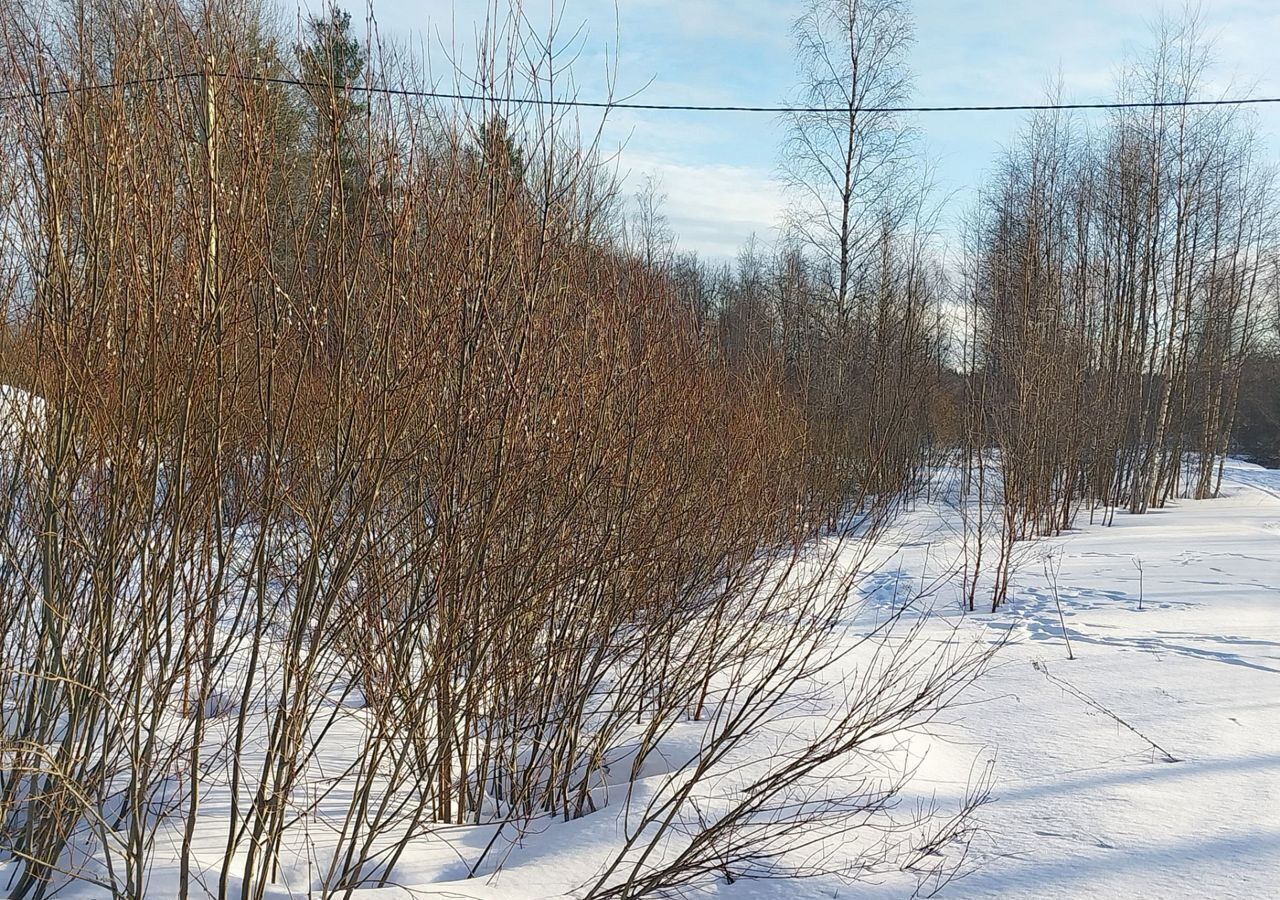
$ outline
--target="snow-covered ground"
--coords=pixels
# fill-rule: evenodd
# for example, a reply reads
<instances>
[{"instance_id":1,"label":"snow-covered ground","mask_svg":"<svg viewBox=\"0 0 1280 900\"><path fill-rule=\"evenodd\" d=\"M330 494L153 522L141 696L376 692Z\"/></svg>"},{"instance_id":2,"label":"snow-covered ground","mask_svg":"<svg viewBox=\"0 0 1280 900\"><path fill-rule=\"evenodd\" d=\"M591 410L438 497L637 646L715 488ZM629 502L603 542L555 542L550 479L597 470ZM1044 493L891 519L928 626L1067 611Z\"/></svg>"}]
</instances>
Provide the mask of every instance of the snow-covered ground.
<instances>
[{"instance_id":1,"label":"snow-covered ground","mask_svg":"<svg viewBox=\"0 0 1280 900\"><path fill-rule=\"evenodd\" d=\"M1082 522L1076 531L1023 550L1008 604L998 612L959 613L955 579L934 589L925 634L949 641L958 622L962 632L987 631L993 640L1012 630L993 667L945 720L911 745L919 760L911 793L955 801L991 760L993 786L963 873L940 888L940 898L1280 897L1280 473L1233 461L1229 462L1221 499L1183 502L1140 516L1120 514L1109 528ZM518 851L495 882L435 884L460 896L551 897L583 870L582 846L607 841L615 823L595 815L578 824L555 826ZM895 529L903 547L869 582L889 603L897 579L931 583L957 554L960 538L942 510L924 506ZM853 885L822 877L794 882L737 881L716 886L715 895L732 898L906 897L916 882L890 876ZM1043 560L1058 560L1055 580L1074 659L1070 660Z\"/></svg>"},{"instance_id":2,"label":"snow-covered ground","mask_svg":"<svg viewBox=\"0 0 1280 900\"><path fill-rule=\"evenodd\" d=\"M905 798L953 806L979 775L990 773L992 802L983 807L962 875L939 887L943 898L1280 897L1280 473L1232 461L1220 500L1178 503L1143 516L1118 515L1110 527L1088 525L1086 514L1075 532L1021 547L1008 603L998 612L962 613L957 566L963 542L953 509L923 504L894 526L874 571L862 582L869 601L862 615L846 623L845 642L854 643L885 610L928 584L921 639L937 642L1005 642L991 668L946 716L908 744L915 774ZM421 853L406 855L395 869L396 887L354 892L362 900L394 900L422 896L522 899L564 896L587 882L625 830L626 799L616 795L600 811L573 822L551 821L505 847L498 875L468 879L466 862L492 837L490 828L442 828ZM792 881L718 880L705 889L727 898L905 897L918 887L913 877L889 873L853 885L827 875ZM217 863L229 819L216 802L208 807L195 842L194 870L212 872ZM305 896L314 874L302 854L270 898ZM172 896L174 864L161 846L149 896ZM667 771L655 757L630 797L641 803ZM672 760L697 744L691 725L664 747ZM95 889L81 882L59 896L95 897ZM358 735L341 732L337 742L354 749ZM804 732L807 723L791 720L789 729Z\"/></svg>"},{"instance_id":3,"label":"snow-covered ground","mask_svg":"<svg viewBox=\"0 0 1280 900\"><path fill-rule=\"evenodd\" d=\"M1087 527L1049 542L1024 561L1007 609L972 617L994 628L1012 624L1012 640L944 735L953 745L933 742L940 758L921 773L944 784L968 776L962 745L995 758L993 802L980 813L986 827L970 854L977 871L948 885L939 896L951 898L1212 897L1280 897L1280 472L1229 461L1221 499L1186 502L1142 516L1119 515L1111 527ZM1060 555L1058 592L1075 660L1070 660L1041 556ZM1169 763L1153 743L1178 761Z\"/></svg>"}]
</instances>

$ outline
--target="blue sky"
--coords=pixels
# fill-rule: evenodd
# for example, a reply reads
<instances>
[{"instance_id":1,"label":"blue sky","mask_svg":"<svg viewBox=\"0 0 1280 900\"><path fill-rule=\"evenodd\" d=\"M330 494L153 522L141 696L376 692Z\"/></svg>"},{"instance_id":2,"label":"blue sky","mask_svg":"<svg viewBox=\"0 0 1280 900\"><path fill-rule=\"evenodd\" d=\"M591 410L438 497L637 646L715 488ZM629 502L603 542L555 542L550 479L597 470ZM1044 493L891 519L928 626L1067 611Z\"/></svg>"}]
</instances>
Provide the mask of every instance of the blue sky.
<instances>
[{"instance_id":1,"label":"blue sky","mask_svg":"<svg viewBox=\"0 0 1280 900\"><path fill-rule=\"evenodd\" d=\"M773 105L787 101L795 83L790 27L799 10L799 0L615 0L558 0L564 37L576 34L574 76L582 99L603 98L609 66L614 67L618 96L640 91L636 99L657 103ZM1182 7L1148 0L913 0L916 40L911 56L916 100L922 104L1038 102L1048 83L1060 75L1066 100L1108 99L1117 68L1129 52L1149 44L1150 26L1163 9ZM785 203L777 178L781 127L775 117L759 114L614 111L604 131L604 146L618 150L618 166L631 190L653 175L666 195L665 210L681 246L714 257L730 257L752 233L769 242ZM1280 95L1280 75L1273 71L1280 38L1280 0L1204 0L1199 9L1219 60L1213 86L1221 91L1234 82L1255 95ZM925 153L936 161L938 190L947 197L943 228L965 209L999 152L1012 141L1023 118L1020 113L938 114L921 117ZM465 60L487 0L374 0L374 13L383 34L416 43L438 75L448 66L442 43ZM1266 142L1280 157L1280 109L1265 108L1257 115ZM530 17L546 21L550 0L526 0Z\"/></svg>"}]
</instances>

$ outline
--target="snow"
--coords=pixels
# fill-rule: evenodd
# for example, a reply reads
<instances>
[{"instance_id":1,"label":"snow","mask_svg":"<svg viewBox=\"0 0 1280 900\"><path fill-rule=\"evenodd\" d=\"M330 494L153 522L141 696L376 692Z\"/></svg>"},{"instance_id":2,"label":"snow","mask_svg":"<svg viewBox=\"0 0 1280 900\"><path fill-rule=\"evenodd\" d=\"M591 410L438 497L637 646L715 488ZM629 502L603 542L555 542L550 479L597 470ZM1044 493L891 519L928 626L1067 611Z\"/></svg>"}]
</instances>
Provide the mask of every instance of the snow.
<instances>
[{"instance_id":1,"label":"snow","mask_svg":"<svg viewBox=\"0 0 1280 900\"><path fill-rule=\"evenodd\" d=\"M11 453L17 450L22 440L34 440L39 436L43 420L45 407L42 399L14 386L0 383L0 453Z\"/></svg>"},{"instance_id":2,"label":"snow","mask_svg":"<svg viewBox=\"0 0 1280 900\"><path fill-rule=\"evenodd\" d=\"M959 721L962 738L996 757L994 803L982 812L987 824L984 846L974 846L978 872L947 887L944 897L1274 897L1280 883L1280 473L1230 461L1221 499L1184 502L1140 516L1118 516L1110 528L1088 527L1049 543L1062 554L1059 590L1075 660L1069 660L1042 567L1026 565L1010 607L988 620L1011 619L1016 641L1002 651L999 666L972 696L986 701L965 710ZM1105 707L1180 760L1169 764L1139 736L1045 677L1044 670Z\"/></svg>"},{"instance_id":3,"label":"snow","mask_svg":"<svg viewBox=\"0 0 1280 900\"><path fill-rule=\"evenodd\" d=\"M978 812L981 828L960 874L937 893L943 898L1272 897L1280 884L1280 472L1229 460L1220 499L1182 502L1139 516L1118 514L1112 526L1082 524L1072 533L1036 543L1023 552L1008 605L996 612L959 613L959 588L953 576L934 590L922 636L951 641L954 629L987 631L993 640L1011 631L992 669L947 717L911 743L917 763L911 789L920 796L955 802L988 760L992 762L992 801ZM581 826L554 826L514 857L494 883L435 885L467 896L546 897L568 889L575 873L587 874L580 850L586 841L608 840L610 827L589 817ZM961 539L944 508L925 506L911 513L892 534L902 552L883 560L867 587L887 604L907 591L901 583L926 584L951 570ZM715 894L730 898L908 897L917 885L906 877L887 876L851 886L830 878L783 882L741 880L716 886ZM1058 593L1075 658L1070 661L1042 560L1059 557ZM1140 735L1166 749L1178 762L1169 762ZM1128 728L1089 703L1089 699L1128 724Z\"/></svg>"},{"instance_id":4,"label":"snow","mask_svg":"<svg viewBox=\"0 0 1280 900\"><path fill-rule=\"evenodd\" d=\"M953 508L924 503L897 523L863 588L868 602L862 614L843 624L841 641L851 646L904 597L924 592L928 608L917 610L918 638L942 646L968 641L1003 644L992 667L949 713L896 750L912 776L905 800L953 808L977 780L989 772L992 800L978 814L979 829L958 877L939 887L941 898L1256 897L1275 895L1280 879L1280 474L1231 460L1219 500L1181 502L1142 516L1118 515L1108 528L1081 520L1078 530L1021 548L1008 604L997 612L962 612L958 571L963 541ZM629 795L622 784L602 786L603 810L574 821L549 821L503 846L505 864L497 874L467 879L468 864L493 836L491 827L440 827L394 870L396 887L354 892L362 900L434 895L508 900L563 896L588 881L625 832L626 818L663 788L664 779L697 744L699 725L678 726ZM726 898L902 897L918 888L913 876L878 871L869 881L851 885L827 875L795 881L742 879L707 884L707 891ZM214 879L229 820L226 803L215 796L207 803L196 838L193 867ZM315 847L326 839L320 827L295 838L295 859L270 897L300 896L317 876ZM360 745L358 716L339 720L324 767L340 772ZM148 896L172 897L176 860L166 857L163 838ZM819 725L825 712L815 707L812 721L789 719L784 730L760 738L780 743ZM64 897L100 897L97 889L77 884L59 893ZM6 882L10 863L0 863L0 886ZM856 772L832 772L832 779L856 777Z\"/></svg>"}]
</instances>

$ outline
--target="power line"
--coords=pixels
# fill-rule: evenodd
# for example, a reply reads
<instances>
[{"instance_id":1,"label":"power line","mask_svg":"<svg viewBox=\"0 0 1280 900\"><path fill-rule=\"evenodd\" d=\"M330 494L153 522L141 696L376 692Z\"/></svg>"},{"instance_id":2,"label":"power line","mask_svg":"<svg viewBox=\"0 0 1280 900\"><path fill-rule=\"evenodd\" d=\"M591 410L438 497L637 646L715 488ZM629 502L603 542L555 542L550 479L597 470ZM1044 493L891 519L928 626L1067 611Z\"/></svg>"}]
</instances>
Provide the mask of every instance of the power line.
<instances>
[{"instance_id":1,"label":"power line","mask_svg":"<svg viewBox=\"0 0 1280 900\"><path fill-rule=\"evenodd\" d=\"M74 87L46 89L0 96L0 104L18 100L36 100L50 97L65 96L84 92L97 91L183 80L195 77L203 77L203 73L195 72L173 73L141 78Z\"/></svg>"},{"instance_id":2,"label":"power line","mask_svg":"<svg viewBox=\"0 0 1280 900\"><path fill-rule=\"evenodd\" d=\"M573 99L530 98L358 85L351 85L344 88L356 93L497 104L590 109L721 113L814 114L848 114L848 106L801 106L787 105L765 106L644 103L632 101L593 101ZM1242 98L1018 104L980 104L858 107L856 111L864 113L953 113L1112 110L1234 106L1280 104L1280 97L1246 97ZM64 88L0 96L0 102L68 95L91 90L104 90L204 77L206 73L186 72L79 87ZM324 89L333 89L329 83L274 76L218 72L209 76L252 82Z\"/></svg>"}]
</instances>

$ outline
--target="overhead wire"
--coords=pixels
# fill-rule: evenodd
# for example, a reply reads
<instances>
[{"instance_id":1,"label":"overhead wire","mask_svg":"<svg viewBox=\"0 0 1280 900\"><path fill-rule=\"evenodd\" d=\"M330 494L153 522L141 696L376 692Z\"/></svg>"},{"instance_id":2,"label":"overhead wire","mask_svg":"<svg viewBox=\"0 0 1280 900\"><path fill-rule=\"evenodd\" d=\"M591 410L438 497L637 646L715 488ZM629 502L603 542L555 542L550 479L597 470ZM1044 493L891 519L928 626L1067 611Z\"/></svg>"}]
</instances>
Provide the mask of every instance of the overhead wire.
<instances>
[{"instance_id":1,"label":"overhead wire","mask_svg":"<svg viewBox=\"0 0 1280 900\"><path fill-rule=\"evenodd\" d=\"M359 93L454 101L585 109L712 113L816 114L848 114L850 106L758 105L722 105L640 102L632 100L584 100L572 98L521 97L353 84L341 86L343 90ZM857 106L854 110L864 113L900 113L907 114L1111 110L1258 105L1280 103L1280 97L1240 97L1236 98L1202 99L988 104ZM94 90L106 90L196 78L212 77L281 85L332 90L334 85L325 82L277 76L223 72L182 72L92 85L39 90L0 96L0 103L65 95Z\"/></svg>"}]
</instances>

